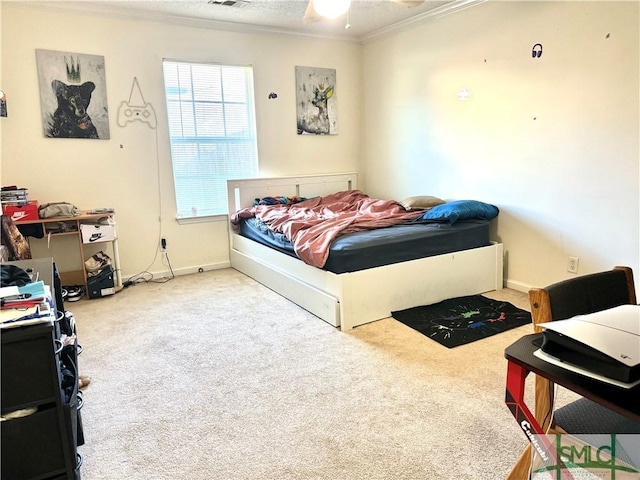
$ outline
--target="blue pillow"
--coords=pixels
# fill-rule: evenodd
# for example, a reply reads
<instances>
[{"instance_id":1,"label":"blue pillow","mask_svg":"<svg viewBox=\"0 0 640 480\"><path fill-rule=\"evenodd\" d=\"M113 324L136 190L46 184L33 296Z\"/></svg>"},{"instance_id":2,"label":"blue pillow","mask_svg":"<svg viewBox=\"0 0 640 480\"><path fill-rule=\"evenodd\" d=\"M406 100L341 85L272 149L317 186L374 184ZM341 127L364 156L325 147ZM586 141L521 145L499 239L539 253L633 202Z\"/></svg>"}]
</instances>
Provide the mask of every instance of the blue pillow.
<instances>
[{"instance_id":1,"label":"blue pillow","mask_svg":"<svg viewBox=\"0 0 640 480\"><path fill-rule=\"evenodd\" d=\"M438 205L430 209L419 218L422 220L433 220L448 221L449 224L453 224L459 220L476 218L489 220L494 218L498 215L499 210L496 206L479 201L473 200L457 200L448 202L444 204Z\"/></svg>"}]
</instances>

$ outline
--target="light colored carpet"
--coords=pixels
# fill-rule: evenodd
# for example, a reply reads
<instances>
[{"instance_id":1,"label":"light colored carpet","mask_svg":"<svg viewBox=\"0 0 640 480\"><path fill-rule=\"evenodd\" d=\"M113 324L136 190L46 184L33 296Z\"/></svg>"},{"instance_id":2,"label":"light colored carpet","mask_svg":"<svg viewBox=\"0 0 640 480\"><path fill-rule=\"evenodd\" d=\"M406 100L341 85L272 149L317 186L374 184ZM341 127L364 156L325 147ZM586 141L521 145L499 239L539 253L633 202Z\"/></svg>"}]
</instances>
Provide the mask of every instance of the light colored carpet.
<instances>
[{"instance_id":1,"label":"light colored carpet","mask_svg":"<svg viewBox=\"0 0 640 480\"><path fill-rule=\"evenodd\" d=\"M83 480L343 479L347 480L504 479L527 441L504 403L506 363L503 348L533 329L528 325L454 349L446 348L390 318L343 333L235 270L229 269L178 277L164 284L138 284L110 297L65 304L77 319L79 343L85 348L79 359L80 371L93 379L85 393L82 414L86 443L79 450L85 460L81 472ZM488 295L528 309L527 295L510 289Z\"/></svg>"}]
</instances>

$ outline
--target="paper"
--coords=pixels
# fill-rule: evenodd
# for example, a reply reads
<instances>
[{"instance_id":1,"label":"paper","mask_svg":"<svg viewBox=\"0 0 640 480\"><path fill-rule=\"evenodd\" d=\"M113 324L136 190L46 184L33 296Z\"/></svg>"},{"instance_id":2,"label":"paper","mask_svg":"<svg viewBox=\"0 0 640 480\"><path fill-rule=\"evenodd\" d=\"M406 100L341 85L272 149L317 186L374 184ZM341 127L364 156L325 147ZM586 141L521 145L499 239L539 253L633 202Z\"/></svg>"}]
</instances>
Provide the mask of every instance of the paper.
<instances>
[{"instance_id":1,"label":"paper","mask_svg":"<svg viewBox=\"0 0 640 480\"><path fill-rule=\"evenodd\" d=\"M6 287L0 287L0 298L4 298L19 295L19 290L17 286L8 286Z\"/></svg>"}]
</instances>

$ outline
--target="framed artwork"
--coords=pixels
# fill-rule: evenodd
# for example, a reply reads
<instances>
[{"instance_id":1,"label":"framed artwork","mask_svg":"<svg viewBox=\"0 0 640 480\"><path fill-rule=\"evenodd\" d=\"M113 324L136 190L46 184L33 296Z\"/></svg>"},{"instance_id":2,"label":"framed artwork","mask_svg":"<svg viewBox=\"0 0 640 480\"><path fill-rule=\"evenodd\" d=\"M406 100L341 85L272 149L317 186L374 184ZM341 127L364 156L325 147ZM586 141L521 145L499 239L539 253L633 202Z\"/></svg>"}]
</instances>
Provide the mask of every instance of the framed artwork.
<instances>
[{"instance_id":1,"label":"framed artwork","mask_svg":"<svg viewBox=\"0 0 640 480\"><path fill-rule=\"evenodd\" d=\"M336 70L332 69L296 66L295 71L296 78L297 124L297 134L302 135L306 134L315 135L333 135L338 134L336 79Z\"/></svg>"},{"instance_id":2,"label":"framed artwork","mask_svg":"<svg viewBox=\"0 0 640 480\"><path fill-rule=\"evenodd\" d=\"M106 91L105 64L103 56L37 49L36 54L44 135L50 138L68 138L109 139L110 137Z\"/></svg>"},{"instance_id":3,"label":"framed artwork","mask_svg":"<svg viewBox=\"0 0 640 480\"><path fill-rule=\"evenodd\" d=\"M0 90L0 117L7 117L7 111L6 96L4 92Z\"/></svg>"}]
</instances>

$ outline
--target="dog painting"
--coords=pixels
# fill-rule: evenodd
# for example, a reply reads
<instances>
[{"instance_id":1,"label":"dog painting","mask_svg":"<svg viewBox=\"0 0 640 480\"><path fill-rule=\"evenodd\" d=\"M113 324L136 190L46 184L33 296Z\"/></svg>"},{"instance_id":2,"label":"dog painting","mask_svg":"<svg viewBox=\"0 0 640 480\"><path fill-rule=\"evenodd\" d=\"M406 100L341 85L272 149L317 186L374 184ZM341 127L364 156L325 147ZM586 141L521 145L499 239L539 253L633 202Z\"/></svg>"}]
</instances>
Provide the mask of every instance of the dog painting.
<instances>
[{"instance_id":1,"label":"dog painting","mask_svg":"<svg viewBox=\"0 0 640 480\"><path fill-rule=\"evenodd\" d=\"M43 127L45 137L52 138L110 139L106 93L104 58L100 56L43 50L36 50L40 88Z\"/></svg>"}]
</instances>

